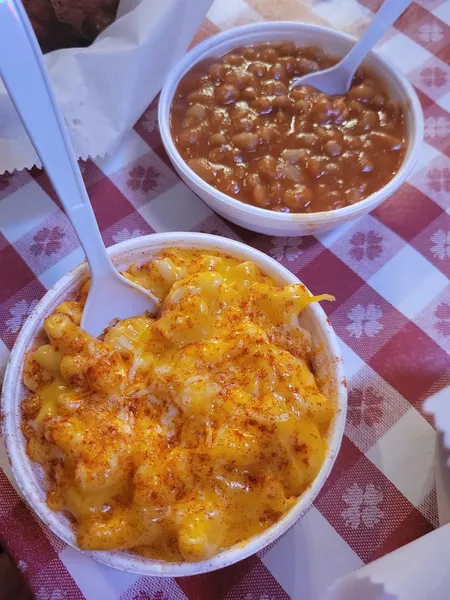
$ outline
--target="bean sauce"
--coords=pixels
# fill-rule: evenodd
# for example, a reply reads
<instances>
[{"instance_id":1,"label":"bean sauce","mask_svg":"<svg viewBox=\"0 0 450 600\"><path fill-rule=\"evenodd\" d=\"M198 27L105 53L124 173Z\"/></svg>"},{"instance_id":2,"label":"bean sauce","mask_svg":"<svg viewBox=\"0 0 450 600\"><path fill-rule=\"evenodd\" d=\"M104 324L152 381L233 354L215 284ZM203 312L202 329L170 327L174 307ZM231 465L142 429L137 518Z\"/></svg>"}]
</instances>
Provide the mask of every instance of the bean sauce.
<instances>
[{"instance_id":1,"label":"bean sauce","mask_svg":"<svg viewBox=\"0 0 450 600\"><path fill-rule=\"evenodd\" d=\"M328 211L358 202L386 185L399 170L405 155L406 139L405 115L402 106L390 99L385 84L364 66L359 68L346 95L329 96L309 86L301 86L290 90L290 82L294 77L332 66L337 60L315 47L300 48L291 43L239 47L221 57L204 60L193 67L179 83L171 109L171 132L180 154L190 167L209 184L238 200L267 209L290 213Z\"/></svg>"}]
</instances>

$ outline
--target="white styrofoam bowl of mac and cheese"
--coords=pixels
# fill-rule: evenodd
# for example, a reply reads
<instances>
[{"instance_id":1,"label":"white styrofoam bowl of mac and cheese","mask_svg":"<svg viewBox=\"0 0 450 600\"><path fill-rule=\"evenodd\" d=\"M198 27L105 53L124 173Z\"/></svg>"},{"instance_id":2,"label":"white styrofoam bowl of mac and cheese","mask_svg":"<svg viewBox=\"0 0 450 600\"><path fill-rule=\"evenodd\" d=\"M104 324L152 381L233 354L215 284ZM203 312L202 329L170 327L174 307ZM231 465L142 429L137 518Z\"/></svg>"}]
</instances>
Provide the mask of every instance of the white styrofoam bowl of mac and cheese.
<instances>
[{"instance_id":1,"label":"white styrofoam bowl of mac and cheese","mask_svg":"<svg viewBox=\"0 0 450 600\"><path fill-rule=\"evenodd\" d=\"M105 551L85 552L88 556L111 567L144 575L176 577L198 574L218 569L239 561L261 550L286 532L309 508L328 476L338 453L344 429L347 401L346 385L342 360L336 336L323 310L318 303L312 303L300 314L300 324L312 334L313 347L312 360L315 376L321 391L331 399L337 409L329 430L326 456L318 475L292 508L276 523L263 532L241 543L220 552L211 558L198 562L167 562L150 559L127 551ZM32 462L27 455L25 441L21 429L21 403L27 392L22 384L24 355L26 351L37 344L42 333L44 319L63 301L72 295L89 274L86 262L66 275L51 288L28 318L21 331L11 354L5 377L2 400L3 422L3 432L14 476L24 498L39 518L59 537L70 546L77 548L76 537L69 520L64 514L54 512L47 506L45 480L40 466ZM191 248L217 251L235 258L252 261L280 285L300 283L297 277L268 256L239 242L211 235L195 233L164 233L132 239L109 248L108 252L118 268L125 269L133 262L139 264L149 261L158 251L168 248ZM317 290L330 292L334 290Z\"/></svg>"}]
</instances>

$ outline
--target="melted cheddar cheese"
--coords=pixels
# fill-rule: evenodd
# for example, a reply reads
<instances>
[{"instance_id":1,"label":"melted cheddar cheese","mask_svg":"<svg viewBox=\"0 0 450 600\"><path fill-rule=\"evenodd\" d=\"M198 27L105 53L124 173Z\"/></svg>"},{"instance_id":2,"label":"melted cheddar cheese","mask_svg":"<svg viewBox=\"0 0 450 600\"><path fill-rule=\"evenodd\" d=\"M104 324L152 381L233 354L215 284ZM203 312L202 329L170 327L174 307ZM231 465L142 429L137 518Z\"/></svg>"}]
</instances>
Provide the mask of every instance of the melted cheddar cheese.
<instances>
[{"instance_id":1,"label":"melted cheddar cheese","mask_svg":"<svg viewBox=\"0 0 450 600\"><path fill-rule=\"evenodd\" d=\"M23 404L23 429L30 458L43 466L48 478L48 504L54 511L66 511L73 519L79 548L91 550L129 549L149 557L171 561L199 561L266 529L288 511L316 476L324 460L327 435L334 410L329 400L320 392L310 368L311 335L299 326L297 314L313 300L302 285L279 287L255 265L218 254L191 250L166 250L141 267L132 265L125 275L153 292L162 302L157 318L146 315L117 322L108 329L102 340L91 337L78 326L88 286L81 290L79 300L62 303L44 322L48 343L27 353L23 379L30 392Z\"/></svg>"}]
</instances>

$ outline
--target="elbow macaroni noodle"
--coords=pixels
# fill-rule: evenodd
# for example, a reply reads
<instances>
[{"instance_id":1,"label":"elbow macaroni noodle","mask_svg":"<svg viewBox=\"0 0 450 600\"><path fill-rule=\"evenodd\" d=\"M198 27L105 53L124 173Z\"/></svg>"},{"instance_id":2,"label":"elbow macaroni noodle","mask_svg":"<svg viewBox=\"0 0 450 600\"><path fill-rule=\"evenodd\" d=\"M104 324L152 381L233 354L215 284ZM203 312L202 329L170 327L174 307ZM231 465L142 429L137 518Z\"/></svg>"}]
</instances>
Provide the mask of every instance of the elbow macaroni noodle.
<instances>
[{"instance_id":1,"label":"elbow macaroni noodle","mask_svg":"<svg viewBox=\"0 0 450 600\"><path fill-rule=\"evenodd\" d=\"M48 504L54 511L64 511L72 517L79 547L88 550L128 549L148 557L170 561L199 561L267 529L292 507L317 474L325 457L327 434L335 409L319 390L310 368L310 334L298 325L297 314L311 301L327 297L311 298L302 285L277 286L254 265L215 253L195 250L167 250L159 253L154 260L139 267L132 265L125 275L153 292L162 302L159 317L140 316L117 322L108 329L103 340L93 338L79 327L88 283L81 289L79 302L65 301L44 321L48 343L30 351L25 358L24 381L30 391L22 406L24 431L29 457L43 466L48 478Z\"/></svg>"}]
</instances>

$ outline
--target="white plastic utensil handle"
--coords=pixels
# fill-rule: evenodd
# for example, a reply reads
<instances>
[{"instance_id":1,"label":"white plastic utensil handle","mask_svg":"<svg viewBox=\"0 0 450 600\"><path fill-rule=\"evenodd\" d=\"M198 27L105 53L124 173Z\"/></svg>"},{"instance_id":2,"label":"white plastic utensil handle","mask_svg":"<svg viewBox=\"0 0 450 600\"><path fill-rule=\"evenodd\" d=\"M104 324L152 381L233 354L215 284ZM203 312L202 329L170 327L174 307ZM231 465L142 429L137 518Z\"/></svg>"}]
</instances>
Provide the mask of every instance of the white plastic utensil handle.
<instances>
[{"instance_id":1,"label":"white plastic utensil handle","mask_svg":"<svg viewBox=\"0 0 450 600\"><path fill-rule=\"evenodd\" d=\"M0 0L0 76L33 143L51 181L75 230L87 257L92 274L97 271L103 273L114 269L104 246L91 204L75 157L66 127L51 86L42 54L32 27L20 0Z\"/></svg>"},{"instance_id":2,"label":"white plastic utensil handle","mask_svg":"<svg viewBox=\"0 0 450 600\"><path fill-rule=\"evenodd\" d=\"M411 4L412 0L385 0L380 8L360 39L341 62L340 67L345 69L349 77L353 75L358 67L370 51L407 8Z\"/></svg>"}]
</instances>

